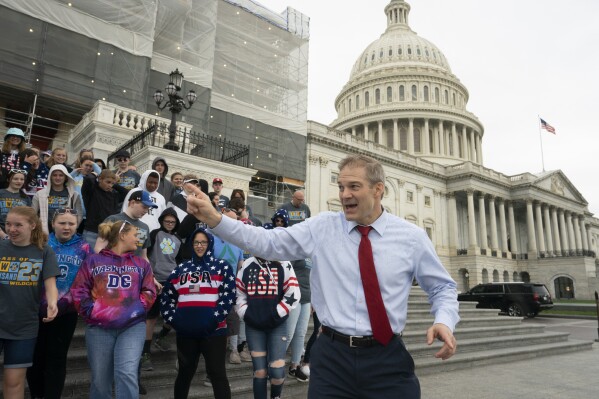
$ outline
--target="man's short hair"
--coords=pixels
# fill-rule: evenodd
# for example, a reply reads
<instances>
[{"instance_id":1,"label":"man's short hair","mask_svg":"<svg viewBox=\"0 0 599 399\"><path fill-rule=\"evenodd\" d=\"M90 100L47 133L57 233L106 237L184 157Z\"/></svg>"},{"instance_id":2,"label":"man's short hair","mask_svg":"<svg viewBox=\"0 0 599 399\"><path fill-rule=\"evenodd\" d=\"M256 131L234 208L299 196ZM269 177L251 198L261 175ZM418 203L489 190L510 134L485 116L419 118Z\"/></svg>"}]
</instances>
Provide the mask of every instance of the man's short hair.
<instances>
[{"instance_id":1,"label":"man's short hair","mask_svg":"<svg viewBox=\"0 0 599 399\"><path fill-rule=\"evenodd\" d=\"M338 166L340 172L346 167L361 167L365 168L367 178L371 186L375 184L380 182L384 184L385 182L385 175L384 170L381 164L376 160L370 157L363 155L349 155L341 160Z\"/></svg>"}]
</instances>

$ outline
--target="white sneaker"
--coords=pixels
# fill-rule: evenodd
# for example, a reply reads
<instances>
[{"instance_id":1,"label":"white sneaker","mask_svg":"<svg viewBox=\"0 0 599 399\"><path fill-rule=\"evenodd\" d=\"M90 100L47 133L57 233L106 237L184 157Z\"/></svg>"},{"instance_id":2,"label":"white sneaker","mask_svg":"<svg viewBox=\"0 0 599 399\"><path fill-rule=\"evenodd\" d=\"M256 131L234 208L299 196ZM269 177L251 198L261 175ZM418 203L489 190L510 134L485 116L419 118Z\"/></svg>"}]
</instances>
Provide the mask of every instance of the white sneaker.
<instances>
[{"instance_id":1,"label":"white sneaker","mask_svg":"<svg viewBox=\"0 0 599 399\"><path fill-rule=\"evenodd\" d=\"M310 376L310 367L307 365L305 365L300 368L300 369L304 374L305 375L308 377Z\"/></svg>"},{"instance_id":2,"label":"white sneaker","mask_svg":"<svg viewBox=\"0 0 599 399\"><path fill-rule=\"evenodd\" d=\"M241 364L241 361L239 353L236 351L231 351L229 358L229 363L234 364Z\"/></svg>"},{"instance_id":3,"label":"white sneaker","mask_svg":"<svg viewBox=\"0 0 599 399\"><path fill-rule=\"evenodd\" d=\"M250 353L248 349L247 344L242 351L242 352L239 353L240 357L240 359L244 362L252 362L251 354Z\"/></svg>"}]
</instances>

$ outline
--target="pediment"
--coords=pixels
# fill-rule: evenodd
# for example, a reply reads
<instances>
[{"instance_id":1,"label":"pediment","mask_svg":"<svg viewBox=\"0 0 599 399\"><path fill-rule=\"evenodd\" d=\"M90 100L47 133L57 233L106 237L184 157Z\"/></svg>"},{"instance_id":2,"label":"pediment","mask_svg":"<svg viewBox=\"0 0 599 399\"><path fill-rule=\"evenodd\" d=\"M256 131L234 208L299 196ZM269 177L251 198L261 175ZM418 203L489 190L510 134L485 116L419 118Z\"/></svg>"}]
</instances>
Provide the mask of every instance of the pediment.
<instances>
[{"instance_id":1,"label":"pediment","mask_svg":"<svg viewBox=\"0 0 599 399\"><path fill-rule=\"evenodd\" d=\"M551 192L556 195L572 200L586 204L588 203L581 194L561 170L556 170L539 175L537 180L533 184L534 186Z\"/></svg>"}]
</instances>

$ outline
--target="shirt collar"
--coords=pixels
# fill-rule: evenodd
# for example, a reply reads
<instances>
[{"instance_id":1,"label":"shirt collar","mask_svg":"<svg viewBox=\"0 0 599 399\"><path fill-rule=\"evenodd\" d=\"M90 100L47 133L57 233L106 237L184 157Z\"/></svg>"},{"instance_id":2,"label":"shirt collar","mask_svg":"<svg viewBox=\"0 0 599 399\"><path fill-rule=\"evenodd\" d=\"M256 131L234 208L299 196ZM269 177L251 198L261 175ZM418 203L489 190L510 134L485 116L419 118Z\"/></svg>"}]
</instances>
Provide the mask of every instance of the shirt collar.
<instances>
[{"instance_id":1,"label":"shirt collar","mask_svg":"<svg viewBox=\"0 0 599 399\"><path fill-rule=\"evenodd\" d=\"M370 226L381 236L383 235L387 225L388 221L389 214L383 209L382 213ZM347 232L348 234L358 226L359 224L354 221L347 221Z\"/></svg>"}]
</instances>

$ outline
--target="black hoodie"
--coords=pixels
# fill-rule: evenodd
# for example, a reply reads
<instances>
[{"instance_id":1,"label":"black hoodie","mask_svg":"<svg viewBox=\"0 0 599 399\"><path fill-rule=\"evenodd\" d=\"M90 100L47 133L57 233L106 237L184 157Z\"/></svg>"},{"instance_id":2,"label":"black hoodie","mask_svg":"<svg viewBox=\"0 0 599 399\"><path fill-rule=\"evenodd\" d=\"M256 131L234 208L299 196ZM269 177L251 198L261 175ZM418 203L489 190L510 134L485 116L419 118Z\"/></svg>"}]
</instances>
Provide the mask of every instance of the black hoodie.
<instances>
[{"instance_id":1,"label":"black hoodie","mask_svg":"<svg viewBox=\"0 0 599 399\"><path fill-rule=\"evenodd\" d=\"M158 161L162 161L165 166L165 170L163 174L161 174L159 184L157 191L165 198L165 203L168 204L171 200L177 193L176 188L167 178L168 174L168 165L164 157L157 157L153 160L151 169L156 170L155 166Z\"/></svg>"}]
</instances>

